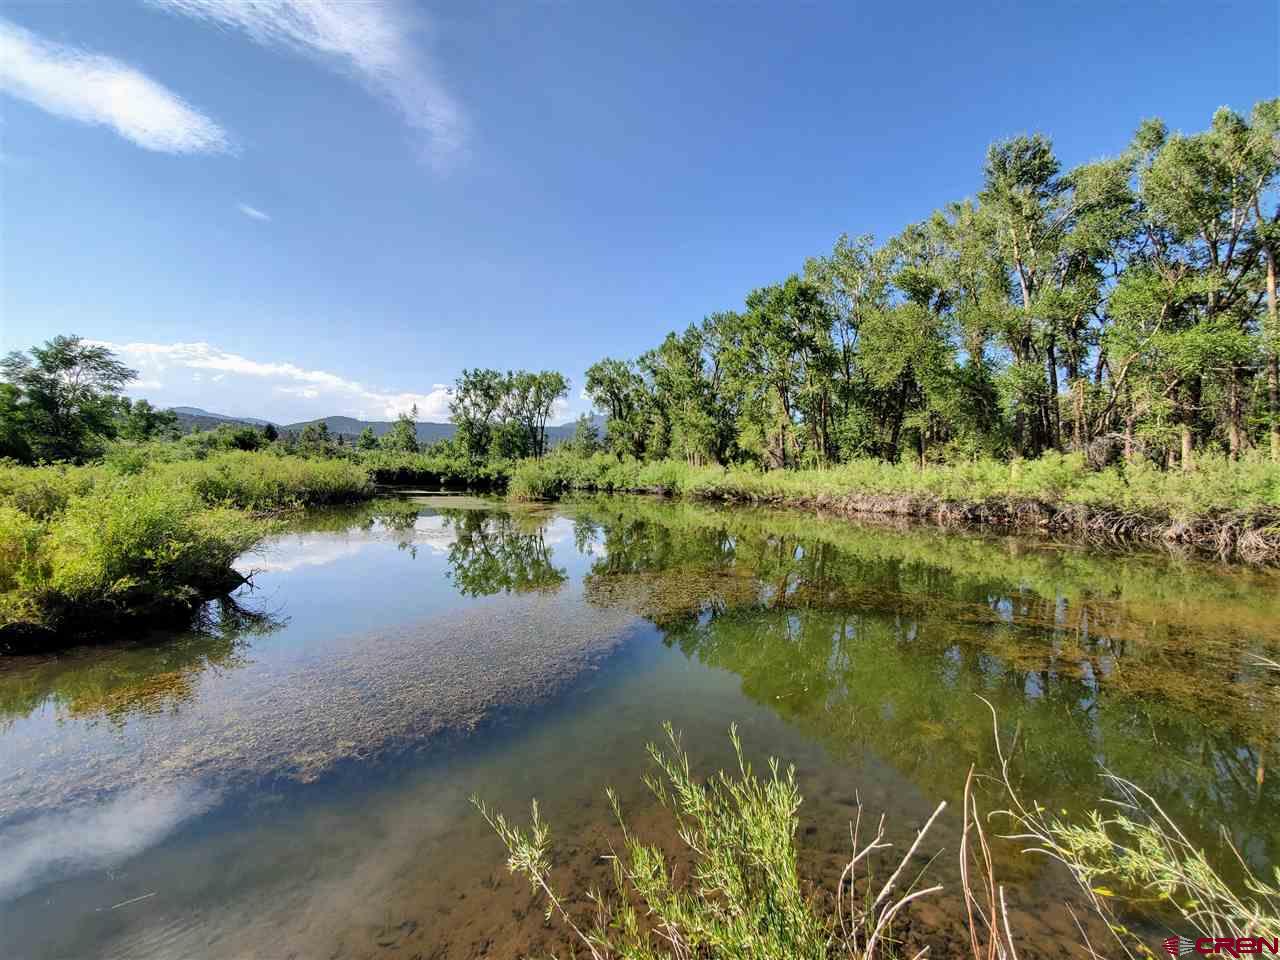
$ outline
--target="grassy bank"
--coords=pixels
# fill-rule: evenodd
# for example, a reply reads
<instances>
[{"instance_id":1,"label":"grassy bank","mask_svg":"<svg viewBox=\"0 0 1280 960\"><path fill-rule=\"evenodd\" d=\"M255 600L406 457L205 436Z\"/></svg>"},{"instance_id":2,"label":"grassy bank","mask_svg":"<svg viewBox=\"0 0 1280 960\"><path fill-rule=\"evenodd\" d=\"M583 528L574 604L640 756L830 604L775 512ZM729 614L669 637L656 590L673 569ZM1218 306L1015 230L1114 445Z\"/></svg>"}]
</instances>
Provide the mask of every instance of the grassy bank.
<instances>
[{"instance_id":1,"label":"grassy bank","mask_svg":"<svg viewBox=\"0 0 1280 960\"><path fill-rule=\"evenodd\" d=\"M555 454L538 461L524 461L515 468L508 490L516 499L553 499L572 491L649 492L719 501L778 504L849 515L863 513L921 518L944 523L985 525L1051 532L1090 540L1158 542L1254 563L1280 562L1280 467L1263 461L1204 458L1194 472L1162 471L1143 463L1092 471L1079 456L1052 454L1035 461L982 461L925 467L862 460L828 469L763 472L744 468L694 467L676 461L638 462L600 454L589 457Z\"/></svg>"},{"instance_id":2,"label":"grassy bank","mask_svg":"<svg viewBox=\"0 0 1280 960\"><path fill-rule=\"evenodd\" d=\"M126 618L180 614L191 611L202 599L224 592L242 581L231 566L237 556L271 531L271 514L302 507L352 501L369 496L373 488L363 467L343 461L313 460L249 452L227 452L200 460L111 463L93 466L0 466L0 646L42 646L61 635L84 633Z\"/></svg>"}]
</instances>

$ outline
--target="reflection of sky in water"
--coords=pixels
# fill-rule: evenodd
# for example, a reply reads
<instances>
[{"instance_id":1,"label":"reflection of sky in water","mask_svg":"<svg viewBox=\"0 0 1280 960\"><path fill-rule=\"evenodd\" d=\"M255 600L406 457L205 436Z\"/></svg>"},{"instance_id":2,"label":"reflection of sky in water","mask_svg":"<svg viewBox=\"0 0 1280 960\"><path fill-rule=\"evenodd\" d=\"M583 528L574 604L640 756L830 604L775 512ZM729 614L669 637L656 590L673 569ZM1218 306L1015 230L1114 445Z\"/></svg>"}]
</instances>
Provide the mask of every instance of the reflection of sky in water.
<instances>
[{"instance_id":1,"label":"reflection of sky in water","mask_svg":"<svg viewBox=\"0 0 1280 960\"><path fill-rule=\"evenodd\" d=\"M426 549L444 556L458 537L444 516L418 516L411 530L399 531L389 530L379 523L368 531L332 533L303 533L282 535L243 555L233 566L242 574L287 573L307 567L325 566L353 556L375 545L391 541ZM572 539L571 524L566 535ZM565 538L563 533L557 540L548 542L559 542Z\"/></svg>"},{"instance_id":2,"label":"reflection of sky in water","mask_svg":"<svg viewBox=\"0 0 1280 960\"><path fill-rule=\"evenodd\" d=\"M280 538L268 547L261 548L244 555L235 564L235 569L243 575L270 573L286 573L307 567L324 566L354 555L371 544L366 540L339 540L312 535L297 535Z\"/></svg>"},{"instance_id":3,"label":"reflection of sky in water","mask_svg":"<svg viewBox=\"0 0 1280 960\"><path fill-rule=\"evenodd\" d=\"M0 900L17 897L60 876L92 870L109 870L164 839L185 821L208 810L216 799L212 794L187 784L136 788L120 792L102 803L86 804L38 816L0 831Z\"/></svg>"}]
</instances>

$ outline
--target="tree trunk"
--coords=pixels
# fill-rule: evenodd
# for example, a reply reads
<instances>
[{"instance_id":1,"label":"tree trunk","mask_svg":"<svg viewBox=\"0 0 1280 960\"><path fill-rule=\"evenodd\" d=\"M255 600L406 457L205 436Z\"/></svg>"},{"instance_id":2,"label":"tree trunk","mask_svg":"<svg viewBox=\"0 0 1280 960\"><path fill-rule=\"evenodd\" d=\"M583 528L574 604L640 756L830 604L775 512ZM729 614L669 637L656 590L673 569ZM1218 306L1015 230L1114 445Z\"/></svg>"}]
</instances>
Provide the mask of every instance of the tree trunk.
<instances>
[{"instance_id":1,"label":"tree trunk","mask_svg":"<svg viewBox=\"0 0 1280 960\"><path fill-rule=\"evenodd\" d=\"M1046 355L1046 369L1049 387L1047 428L1049 434L1047 443L1056 450L1061 450L1061 414L1058 395L1059 383L1055 344L1051 337L1047 346Z\"/></svg>"},{"instance_id":2,"label":"tree trunk","mask_svg":"<svg viewBox=\"0 0 1280 960\"><path fill-rule=\"evenodd\" d=\"M1132 463L1134 456L1134 414L1132 401L1126 404L1124 435L1124 458L1126 463Z\"/></svg>"},{"instance_id":3,"label":"tree trunk","mask_svg":"<svg viewBox=\"0 0 1280 960\"><path fill-rule=\"evenodd\" d=\"M1203 404L1203 392L1204 380L1200 374L1195 374L1187 380L1186 402L1183 412L1183 422L1191 432L1193 449L1208 439L1204 418L1201 415Z\"/></svg>"},{"instance_id":4,"label":"tree trunk","mask_svg":"<svg viewBox=\"0 0 1280 960\"><path fill-rule=\"evenodd\" d=\"M1280 463L1280 316L1278 316L1276 251L1269 243L1265 248L1267 266L1266 281L1269 327L1265 337L1267 352L1267 386L1270 429L1270 455L1273 462Z\"/></svg>"},{"instance_id":5,"label":"tree trunk","mask_svg":"<svg viewBox=\"0 0 1280 960\"><path fill-rule=\"evenodd\" d=\"M1242 372L1239 367L1233 367L1229 373L1228 388L1228 435L1229 457L1233 460L1238 460L1242 452L1244 441L1242 393Z\"/></svg>"},{"instance_id":6,"label":"tree trunk","mask_svg":"<svg viewBox=\"0 0 1280 960\"><path fill-rule=\"evenodd\" d=\"M1268 364L1268 392L1271 424L1270 431L1270 451L1272 463L1280 463L1280 355L1274 348L1270 353Z\"/></svg>"}]
</instances>

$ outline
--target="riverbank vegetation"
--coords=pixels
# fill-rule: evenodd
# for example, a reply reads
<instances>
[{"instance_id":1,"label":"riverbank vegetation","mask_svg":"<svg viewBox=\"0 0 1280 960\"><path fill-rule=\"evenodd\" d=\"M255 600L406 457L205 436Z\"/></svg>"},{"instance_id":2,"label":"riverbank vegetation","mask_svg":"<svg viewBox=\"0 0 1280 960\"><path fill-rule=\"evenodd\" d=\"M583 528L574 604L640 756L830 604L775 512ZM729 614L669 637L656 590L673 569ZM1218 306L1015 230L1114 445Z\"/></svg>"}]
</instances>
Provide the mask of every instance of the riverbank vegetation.
<instances>
[{"instance_id":1,"label":"riverbank vegetation","mask_svg":"<svg viewBox=\"0 0 1280 960\"><path fill-rule=\"evenodd\" d=\"M1193 541L1221 555L1265 560L1279 555L1280 327L1276 291L1280 220L1274 189L1280 166L1280 100L1259 102L1249 118L1221 109L1203 133L1173 135L1158 120L1144 122L1121 155L1065 170L1043 135L1018 137L990 147L976 197L954 203L886 240L841 237L830 253L809 259L801 272L747 294L743 308L711 314L634 359L606 358L587 370L586 393L609 420L601 445L617 460L521 465L512 483L517 497L552 497L561 489L664 489L708 495L1060 529L1094 538Z\"/></svg>"},{"instance_id":2,"label":"riverbank vegetation","mask_svg":"<svg viewBox=\"0 0 1280 960\"><path fill-rule=\"evenodd\" d=\"M518 826L474 797L473 802L507 847L509 871L526 879L547 911L594 960L680 958L884 958L922 956L930 946L903 922L913 903L941 893L944 884L933 881L941 851L928 858L919 849L947 804L941 803L916 832L909 848L886 856L885 817L868 839L861 806L850 828L851 850L842 874L804 883L799 871L800 795L794 770L771 758L767 777L759 777L745 759L735 729L730 731L739 769L697 779L676 733L668 726L668 747L649 746L655 773L644 778L657 800L675 821L682 847L673 854L629 829L615 793L607 794L622 835L622 846L605 854L613 863L614 891L563 891L554 887L552 836L534 800L529 827ZM999 830L1022 845L1021 855L1046 859L1066 869L1076 883L1087 913L1070 912L1080 936L1075 947L1090 956L1154 957L1154 944L1128 922L1139 916L1183 937L1280 938L1280 867L1262 879L1243 866L1242 891L1230 886L1151 797L1126 780L1107 777L1118 790L1109 813L1091 812L1076 822L1020 798L1002 749L1000 770L993 779L1007 810L983 813L971 770L965 784L958 857L964 916L960 953L976 960L1013 960L1024 943L991 850Z\"/></svg>"},{"instance_id":3,"label":"riverbank vegetation","mask_svg":"<svg viewBox=\"0 0 1280 960\"><path fill-rule=\"evenodd\" d=\"M1258 564L1280 560L1280 467L1254 457L1234 462L1222 456L1202 459L1195 473L1170 471L1142 462L1092 469L1082 455L1049 453L1036 460L1004 462L986 460L926 465L864 460L824 468L765 471L749 467L695 466L672 460L646 462L602 454L583 457L566 450L515 466L508 489L512 498L528 500L555 499L571 492L649 492L707 500L796 506L834 514L875 514L1050 532L1078 539L1109 543L1152 542Z\"/></svg>"},{"instance_id":4,"label":"riverbank vegetation","mask_svg":"<svg viewBox=\"0 0 1280 960\"><path fill-rule=\"evenodd\" d=\"M155 459L139 460L136 454L95 465L0 466L0 627L7 643L48 640L48 634L100 627L124 617L192 611L199 601L227 590L243 581L232 569L233 560L271 530L270 515L288 509L361 499L373 490L364 470L352 464L242 451L219 452L198 460L171 460L161 448L146 452Z\"/></svg>"},{"instance_id":5,"label":"riverbank vegetation","mask_svg":"<svg viewBox=\"0 0 1280 960\"><path fill-rule=\"evenodd\" d=\"M1258 103L1249 118L1222 108L1201 134L1172 134L1158 120L1145 121L1121 155L1065 170L1044 135L1021 136L990 147L976 196L953 203L886 240L842 236L829 253L809 259L801 272L747 294L743 308L719 312L670 335L637 359L604 359L587 371L586 394L609 416L608 447L621 455L702 463L753 463L766 468L830 465L864 458L929 463L1078 452L1098 466L1120 458L1190 471L1212 450L1238 459L1255 449L1280 462L1280 326L1275 285L1280 223L1274 188L1280 167L1280 99Z\"/></svg>"}]
</instances>

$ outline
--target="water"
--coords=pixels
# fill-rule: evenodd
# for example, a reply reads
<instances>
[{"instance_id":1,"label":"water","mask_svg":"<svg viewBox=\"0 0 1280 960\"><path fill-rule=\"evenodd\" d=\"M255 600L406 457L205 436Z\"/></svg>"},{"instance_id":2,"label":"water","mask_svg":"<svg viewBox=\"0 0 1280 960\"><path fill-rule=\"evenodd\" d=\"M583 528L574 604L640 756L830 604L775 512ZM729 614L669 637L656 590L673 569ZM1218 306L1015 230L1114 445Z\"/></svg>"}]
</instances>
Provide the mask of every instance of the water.
<instances>
[{"instance_id":1,"label":"water","mask_svg":"<svg viewBox=\"0 0 1280 960\"><path fill-rule=\"evenodd\" d=\"M752 759L778 755L795 764L802 791L802 873L829 889L843 867L851 818L888 812L890 839L907 843L940 799L957 805L968 768L994 769L993 707L1023 795L1067 811L1095 806L1104 767L1140 782L1228 869L1220 823L1255 868L1280 861L1280 792L1268 767L1280 741L1280 679L1254 661L1280 653L1280 593L1277 574L912 528L861 525L791 513L607 497L531 509L464 497L411 497L312 515L241 562L254 586L209 609L192 631L129 634L110 646L0 661L0 954L7 958L509 957L565 950L527 889L505 873L503 849L467 802L472 793L517 816L536 795L556 838L556 880L573 889L609 881L602 854L619 841L602 791L613 784L636 828L671 844L671 831L642 784L646 747L670 720L700 770L732 762L727 730L735 722ZM1029 956L1056 955L1073 934L1065 878L1002 848L997 852ZM945 956L955 944L958 818L946 814L924 844L947 891L912 915L913 935Z\"/></svg>"}]
</instances>

